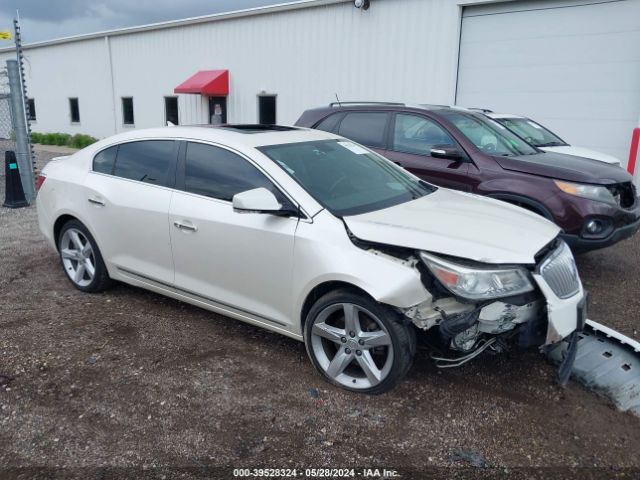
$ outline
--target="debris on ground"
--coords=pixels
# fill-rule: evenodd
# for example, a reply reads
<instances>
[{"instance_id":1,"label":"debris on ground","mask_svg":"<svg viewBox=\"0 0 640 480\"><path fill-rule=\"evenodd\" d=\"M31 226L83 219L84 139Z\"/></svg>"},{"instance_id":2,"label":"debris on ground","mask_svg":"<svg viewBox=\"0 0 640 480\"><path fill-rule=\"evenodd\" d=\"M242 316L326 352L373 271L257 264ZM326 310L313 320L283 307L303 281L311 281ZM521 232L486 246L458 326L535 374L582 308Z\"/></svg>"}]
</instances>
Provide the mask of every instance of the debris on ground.
<instances>
[{"instance_id":1,"label":"debris on ground","mask_svg":"<svg viewBox=\"0 0 640 480\"><path fill-rule=\"evenodd\" d=\"M15 379L14 377L7 374L0 373L0 386L5 386Z\"/></svg>"},{"instance_id":2,"label":"debris on ground","mask_svg":"<svg viewBox=\"0 0 640 480\"><path fill-rule=\"evenodd\" d=\"M487 468L490 466L485 457L480 452L473 450L468 450L461 448L457 448L451 455L452 461L457 462L463 462L467 463L473 467L478 468Z\"/></svg>"}]
</instances>

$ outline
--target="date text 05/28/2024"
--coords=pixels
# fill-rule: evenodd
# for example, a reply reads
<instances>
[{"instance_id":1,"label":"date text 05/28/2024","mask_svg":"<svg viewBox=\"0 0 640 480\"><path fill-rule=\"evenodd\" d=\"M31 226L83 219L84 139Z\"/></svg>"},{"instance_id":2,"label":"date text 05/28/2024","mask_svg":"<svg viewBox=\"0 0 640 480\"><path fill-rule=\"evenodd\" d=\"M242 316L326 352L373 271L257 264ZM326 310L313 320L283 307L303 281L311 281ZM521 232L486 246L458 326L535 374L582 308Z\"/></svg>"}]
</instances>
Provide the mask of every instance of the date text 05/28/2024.
<instances>
[{"instance_id":1,"label":"date text 05/28/2024","mask_svg":"<svg viewBox=\"0 0 640 480\"><path fill-rule=\"evenodd\" d=\"M290 468L241 468L233 470L233 476L239 478L305 478L395 478L401 476L397 471L393 469L365 468L361 469L343 468L308 468L304 469Z\"/></svg>"}]
</instances>

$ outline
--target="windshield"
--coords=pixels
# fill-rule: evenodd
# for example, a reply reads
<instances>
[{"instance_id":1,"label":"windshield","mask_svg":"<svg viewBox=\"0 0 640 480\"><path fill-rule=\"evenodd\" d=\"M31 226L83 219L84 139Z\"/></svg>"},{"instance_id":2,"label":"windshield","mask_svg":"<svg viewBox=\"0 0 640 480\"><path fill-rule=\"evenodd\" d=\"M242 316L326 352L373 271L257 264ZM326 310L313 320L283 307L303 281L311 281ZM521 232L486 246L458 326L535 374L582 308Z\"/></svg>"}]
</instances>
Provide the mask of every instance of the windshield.
<instances>
[{"instance_id":1,"label":"windshield","mask_svg":"<svg viewBox=\"0 0 640 480\"><path fill-rule=\"evenodd\" d=\"M336 216L355 215L385 208L419 198L432 192L437 188L421 181L382 157L350 141L325 140L288 144L264 146L259 149L282 168L321 204Z\"/></svg>"},{"instance_id":2,"label":"windshield","mask_svg":"<svg viewBox=\"0 0 640 480\"><path fill-rule=\"evenodd\" d=\"M490 155L503 156L530 155L538 153L538 151L502 125L484 116L454 111L442 111L441 114L458 128L462 134L468 138L475 146L483 152Z\"/></svg>"},{"instance_id":3,"label":"windshield","mask_svg":"<svg viewBox=\"0 0 640 480\"><path fill-rule=\"evenodd\" d=\"M568 144L551 132L539 124L527 118L497 118L496 120L513 132L524 139L529 143L537 147L564 146Z\"/></svg>"}]
</instances>

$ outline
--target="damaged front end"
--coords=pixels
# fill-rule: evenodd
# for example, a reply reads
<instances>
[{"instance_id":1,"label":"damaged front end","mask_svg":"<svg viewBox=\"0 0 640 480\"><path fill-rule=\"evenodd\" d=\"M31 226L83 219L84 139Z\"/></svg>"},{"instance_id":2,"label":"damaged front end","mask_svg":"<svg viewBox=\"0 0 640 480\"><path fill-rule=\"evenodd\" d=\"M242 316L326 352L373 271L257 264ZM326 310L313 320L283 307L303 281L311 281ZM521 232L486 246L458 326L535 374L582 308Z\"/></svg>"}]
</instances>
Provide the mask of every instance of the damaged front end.
<instances>
[{"instance_id":1,"label":"damaged front end","mask_svg":"<svg viewBox=\"0 0 640 480\"><path fill-rule=\"evenodd\" d=\"M537 346L545 353L581 329L584 323L586 299L571 252L564 242L556 240L540 252L534 265L489 265L423 252L419 254L421 261L415 264L430 295L425 301L401 312L417 327L430 333L429 338L436 341L441 350L456 351L456 356L431 355L439 368L448 368L460 366L485 351L499 353L515 345L522 348ZM566 360L561 366L559 377L561 383L567 382L576 349L567 349Z\"/></svg>"}]
</instances>

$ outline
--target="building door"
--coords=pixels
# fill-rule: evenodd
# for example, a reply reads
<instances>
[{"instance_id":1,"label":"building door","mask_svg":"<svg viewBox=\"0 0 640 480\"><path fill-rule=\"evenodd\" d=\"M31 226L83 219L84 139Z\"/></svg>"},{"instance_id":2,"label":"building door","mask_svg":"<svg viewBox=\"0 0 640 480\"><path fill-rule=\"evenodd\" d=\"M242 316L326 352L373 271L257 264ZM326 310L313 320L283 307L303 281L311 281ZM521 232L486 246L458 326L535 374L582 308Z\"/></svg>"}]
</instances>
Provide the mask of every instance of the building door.
<instances>
[{"instance_id":1,"label":"building door","mask_svg":"<svg viewBox=\"0 0 640 480\"><path fill-rule=\"evenodd\" d=\"M165 103L165 122L170 122L174 125L179 125L179 119L178 98L174 96L164 97Z\"/></svg>"},{"instance_id":2,"label":"building door","mask_svg":"<svg viewBox=\"0 0 640 480\"><path fill-rule=\"evenodd\" d=\"M258 119L260 124L271 125L276 124L277 119L276 110L276 95L258 95Z\"/></svg>"},{"instance_id":3,"label":"building door","mask_svg":"<svg viewBox=\"0 0 640 480\"><path fill-rule=\"evenodd\" d=\"M209 124L227 124L227 98L222 96L218 97L209 97Z\"/></svg>"},{"instance_id":4,"label":"building door","mask_svg":"<svg viewBox=\"0 0 640 480\"><path fill-rule=\"evenodd\" d=\"M571 144L605 152L624 160L628 155L632 130L637 125L640 109L640 0L611 1L597 0L543 0L545 1L504 2L465 7L463 11L456 103L462 106L487 108L499 112L525 115L544 125Z\"/></svg>"}]
</instances>

